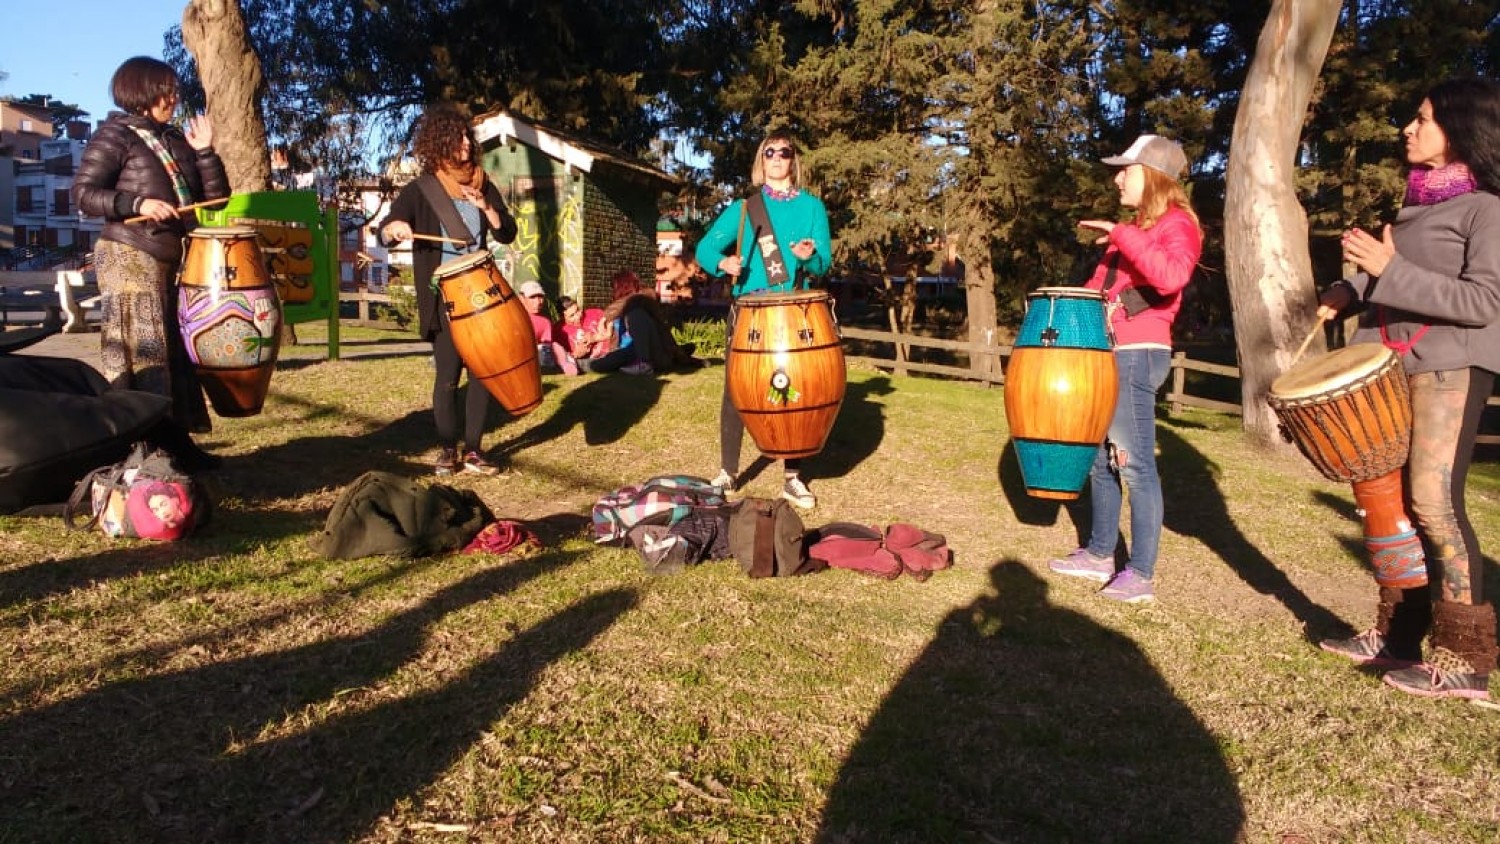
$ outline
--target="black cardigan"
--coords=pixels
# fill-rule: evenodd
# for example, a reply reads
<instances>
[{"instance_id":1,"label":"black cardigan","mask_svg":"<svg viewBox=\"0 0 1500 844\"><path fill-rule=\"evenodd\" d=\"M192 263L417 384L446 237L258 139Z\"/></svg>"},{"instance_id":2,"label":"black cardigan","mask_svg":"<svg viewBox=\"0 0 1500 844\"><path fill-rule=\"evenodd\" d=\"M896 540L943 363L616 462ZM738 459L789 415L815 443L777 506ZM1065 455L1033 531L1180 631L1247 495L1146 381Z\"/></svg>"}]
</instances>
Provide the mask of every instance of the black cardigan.
<instances>
[{"instance_id":1,"label":"black cardigan","mask_svg":"<svg viewBox=\"0 0 1500 844\"><path fill-rule=\"evenodd\" d=\"M444 261L443 243L415 240L411 244L415 292L418 304L419 334L429 342L439 331L446 330L446 322L438 318L439 298L431 288L432 274ZM420 179L433 177L426 175L405 185L393 203L390 212L375 228L383 245L390 246L384 239L383 228L391 222L400 220L409 224L414 234L445 236L438 214L428 201L419 183ZM486 217L482 214L480 248L488 248L489 242L511 243L517 235L517 224L492 181L486 179L485 198L490 207L496 210L502 221L498 229L491 228Z\"/></svg>"}]
</instances>

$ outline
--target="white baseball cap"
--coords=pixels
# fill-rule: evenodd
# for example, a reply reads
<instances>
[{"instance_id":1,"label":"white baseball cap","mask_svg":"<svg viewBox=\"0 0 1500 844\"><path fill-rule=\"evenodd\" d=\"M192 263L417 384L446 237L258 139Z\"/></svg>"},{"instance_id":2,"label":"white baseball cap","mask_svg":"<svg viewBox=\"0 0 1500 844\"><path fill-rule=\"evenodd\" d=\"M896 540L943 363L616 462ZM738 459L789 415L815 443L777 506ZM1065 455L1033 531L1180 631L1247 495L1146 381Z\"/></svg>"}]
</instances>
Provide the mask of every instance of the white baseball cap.
<instances>
[{"instance_id":1,"label":"white baseball cap","mask_svg":"<svg viewBox=\"0 0 1500 844\"><path fill-rule=\"evenodd\" d=\"M522 298L529 298L535 296L545 296L544 288L537 281L527 281L520 284L519 292Z\"/></svg>"},{"instance_id":2,"label":"white baseball cap","mask_svg":"<svg viewBox=\"0 0 1500 844\"><path fill-rule=\"evenodd\" d=\"M1113 166L1126 166L1138 164L1157 170L1174 179L1180 179L1187 166L1187 157L1179 144L1166 138L1153 134L1146 134L1140 136L1123 154L1102 159L1103 163Z\"/></svg>"}]
</instances>

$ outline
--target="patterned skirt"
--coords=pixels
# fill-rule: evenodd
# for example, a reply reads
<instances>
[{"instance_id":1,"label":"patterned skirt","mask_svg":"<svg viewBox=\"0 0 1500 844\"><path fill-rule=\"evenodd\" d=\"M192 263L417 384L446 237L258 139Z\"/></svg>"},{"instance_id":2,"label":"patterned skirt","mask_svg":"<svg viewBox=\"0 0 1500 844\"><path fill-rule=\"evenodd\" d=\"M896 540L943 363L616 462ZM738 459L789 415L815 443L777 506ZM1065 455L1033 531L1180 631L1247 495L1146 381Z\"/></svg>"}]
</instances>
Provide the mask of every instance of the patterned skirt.
<instances>
[{"instance_id":1,"label":"patterned skirt","mask_svg":"<svg viewBox=\"0 0 1500 844\"><path fill-rule=\"evenodd\" d=\"M95 252L96 271L101 293L101 359L104 377L116 388L139 390L172 398L172 418L192 433L205 433L212 429L205 399L178 329L176 286L177 264L163 262L149 254L119 242L106 240L98 242Z\"/></svg>"}]
</instances>

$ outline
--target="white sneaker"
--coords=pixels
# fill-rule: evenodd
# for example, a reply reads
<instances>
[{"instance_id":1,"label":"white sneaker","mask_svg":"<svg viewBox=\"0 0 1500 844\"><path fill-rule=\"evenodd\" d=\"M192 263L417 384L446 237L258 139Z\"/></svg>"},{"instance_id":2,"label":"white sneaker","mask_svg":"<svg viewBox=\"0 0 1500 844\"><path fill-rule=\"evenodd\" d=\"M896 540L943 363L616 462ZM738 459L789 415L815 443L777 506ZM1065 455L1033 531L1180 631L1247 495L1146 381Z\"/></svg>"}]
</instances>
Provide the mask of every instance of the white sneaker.
<instances>
[{"instance_id":1,"label":"white sneaker","mask_svg":"<svg viewBox=\"0 0 1500 844\"><path fill-rule=\"evenodd\" d=\"M781 497L787 500L797 507L803 509L810 509L816 506L817 501L814 495L799 477L793 476L786 479L782 492Z\"/></svg>"},{"instance_id":2,"label":"white sneaker","mask_svg":"<svg viewBox=\"0 0 1500 844\"><path fill-rule=\"evenodd\" d=\"M722 490L726 493L730 493L736 491L735 478L725 469L721 469L719 473L712 479L711 485Z\"/></svg>"}]
</instances>

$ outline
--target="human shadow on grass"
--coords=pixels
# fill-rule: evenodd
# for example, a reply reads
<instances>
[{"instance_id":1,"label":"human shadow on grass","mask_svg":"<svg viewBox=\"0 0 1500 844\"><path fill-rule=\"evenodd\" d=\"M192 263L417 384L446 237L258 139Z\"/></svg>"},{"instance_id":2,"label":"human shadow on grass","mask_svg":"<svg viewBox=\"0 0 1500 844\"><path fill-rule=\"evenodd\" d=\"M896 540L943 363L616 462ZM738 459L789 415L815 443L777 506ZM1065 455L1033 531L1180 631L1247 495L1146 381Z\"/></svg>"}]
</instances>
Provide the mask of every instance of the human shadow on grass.
<instances>
[{"instance_id":1,"label":"human shadow on grass","mask_svg":"<svg viewBox=\"0 0 1500 844\"><path fill-rule=\"evenodd\" d=\"M991 568L992 592L949 614L871 718L833 782L817 839L821 844L987 841L1064 842L1238 841L1245 814L1234 778L1212 733L1174 693L1134 642L1081 614L1051 604L1046 583L1019 561L1009 558Z\"/></svg>"},{"instance_id":2,"label":"human shadow on grass","mask_svg":"<svg viewBox=\"0 0 1500 844\"><path fill-rule=\"evenodd\" d=\"M633 590L609 589L580 600L501 644L476 664L460 667L440 685L394 698L382 689L431 647L432 627L444 617L503 595L562 562L552 553L476 573L369 631L340 636L282 651L110 684L72 699L0 720L0 794L10 829L35 842L153 841L340 842L358 838L393 808L439 778L516 702L526 697L545 667L586 646L637 602ZM267 728L288 733L262 741ZM304 729L297 726L304 713L315 725Z\"/></svg>"},{"instance_id":3,"label":"human shadow on grass","mask_svg":"<svg viewBox=\"0 0 1500 844\"><path fill-rule=\"evenodd\" d=\"M523 417L518 425L507 425L504 431L511 436L491 451L497 454L513 454L529 447L547 443L570 432L576 427L582 426L586 444L592 446L616 442L628 433L660 399L665 383L660 377L635 376L624 374L611 374L594 377L572 389L549 416L537 421Z\"/></svg>"}]
</instances>

